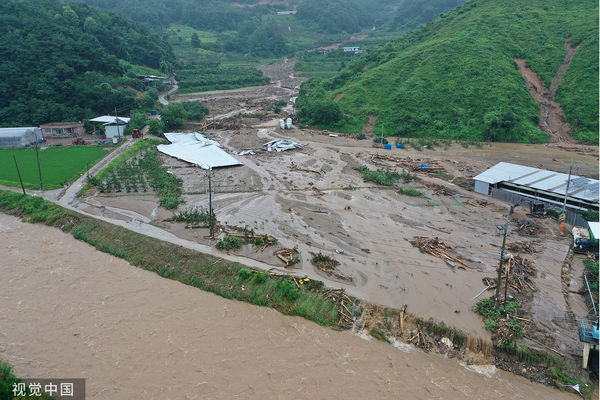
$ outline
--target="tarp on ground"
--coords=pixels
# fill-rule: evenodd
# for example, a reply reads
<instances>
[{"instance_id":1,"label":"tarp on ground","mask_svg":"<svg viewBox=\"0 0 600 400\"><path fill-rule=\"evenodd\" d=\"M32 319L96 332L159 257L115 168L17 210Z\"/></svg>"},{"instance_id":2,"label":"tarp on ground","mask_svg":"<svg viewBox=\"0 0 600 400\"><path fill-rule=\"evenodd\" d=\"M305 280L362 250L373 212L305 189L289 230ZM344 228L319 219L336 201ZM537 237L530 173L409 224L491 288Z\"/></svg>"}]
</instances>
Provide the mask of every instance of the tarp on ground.
<instances>
[{"instance_id":1,"label":"tarp on ground","mask_svg":"<svg viewBox=\"0 0 600 400\"><path fill-rule=\"evenodd\" d=\"M220 144L196 132L194 133L165 133L165 136L171 144L157 146L158 150L163 153L176 158L196 165L204 169L242 165L240 162L220 148Z\"/></svg>"}]
</instances>

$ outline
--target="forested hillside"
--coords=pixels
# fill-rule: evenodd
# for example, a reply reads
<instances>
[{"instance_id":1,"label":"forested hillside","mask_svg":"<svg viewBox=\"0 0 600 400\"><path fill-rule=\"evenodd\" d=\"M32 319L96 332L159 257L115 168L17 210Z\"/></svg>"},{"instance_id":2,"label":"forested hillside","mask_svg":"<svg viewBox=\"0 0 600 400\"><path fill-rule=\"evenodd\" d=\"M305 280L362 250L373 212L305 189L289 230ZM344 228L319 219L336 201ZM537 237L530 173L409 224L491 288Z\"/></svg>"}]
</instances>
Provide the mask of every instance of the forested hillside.
<instances>
[{"instance_id":1,"label":"forested hillside","mask_svg":"<svg viewBox=\"0 0 600 400\"><path fill-rule=\"evenodd\" d=\"M289 8L283 4L272 6L268 4L262 5L255 0L241 0L234 2L219 0L172 0L168 1L162 0L77 0L101 9L124 14L136 21L143 22L155 27L166 27L172 24L182 24L198 29L215 31L219 32L239 29L243 23L250 20L259 19L264 15Z\"/></svg>"},{"instance_id":2,"label":"forested hillside","mask_svg":"<svg viewBox=\"0 0 600 400\"><path fill-rule=\"evenodd\" d=\"M169 46L143 26L132 22L124 16L105 13L81 4L61 4L54 0L23 1L19 0L5 0L0 3L0 86L0 125L37 125L41 123L64 120L80 120L98 113L110 113L116 108L126 115L130 109L154 103L156 93L148 93L144 96L138 96L145 88L136 77L137 72L145 70L133 66L140 65L152 68L167 70L174 57Z\"/></svg>"},{"instance_id":3,"label":"forested hillside","mask_svg":"<svg viewBox=\"0 0 600 400\"><path fill-rule=\"evenodd\" d=\"M557 92L556 99L562 104L568 120L574 128L573 136L583 142L598 143L598 3L591 0L469 0L436 20L408 33L400 38L369 52L359 60L349 65L333 78L322 82L312 80L303 85L298 102L299 113L305 122L351 132L359 132L368 119L377 117L376 130L384 126L386 135L429 136L462 139L512 141L547 141L547 134L538 130L539 108L529 92L513 58L524 58L531 69L538 74L548 89L566 55L565 41L569 36L572 45L581 44Z\"/></svg>"}]
</instances>

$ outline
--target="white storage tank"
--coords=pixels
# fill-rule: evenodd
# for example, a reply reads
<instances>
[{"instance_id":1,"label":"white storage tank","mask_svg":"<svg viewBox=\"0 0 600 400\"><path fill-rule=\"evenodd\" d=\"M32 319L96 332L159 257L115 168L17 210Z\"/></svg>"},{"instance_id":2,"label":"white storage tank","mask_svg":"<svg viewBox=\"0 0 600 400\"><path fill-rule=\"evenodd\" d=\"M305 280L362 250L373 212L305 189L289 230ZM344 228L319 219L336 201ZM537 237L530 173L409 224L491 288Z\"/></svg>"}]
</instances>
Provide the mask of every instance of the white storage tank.
<instances>
[{"instance_id":1,"label":"white storage tank","mask_svg":"<svg viewBox=\"0 0 600 400\"><path fill-rule=\"evenodd\" d=\"M283 119L281 119L280 118L279 123L281 129L285 129L285 124Z\"/></svg>"},{"instance_id":2,"label":"white storage tank","mask_svg":"<svg viewBox=\"0 0 600 400\"><path fill-rule=\"evenodd\" d=\"M287 129L291 129L292 125L292 119L288 117L286 120L286 127Z\"/></svg>"}]
</instances>

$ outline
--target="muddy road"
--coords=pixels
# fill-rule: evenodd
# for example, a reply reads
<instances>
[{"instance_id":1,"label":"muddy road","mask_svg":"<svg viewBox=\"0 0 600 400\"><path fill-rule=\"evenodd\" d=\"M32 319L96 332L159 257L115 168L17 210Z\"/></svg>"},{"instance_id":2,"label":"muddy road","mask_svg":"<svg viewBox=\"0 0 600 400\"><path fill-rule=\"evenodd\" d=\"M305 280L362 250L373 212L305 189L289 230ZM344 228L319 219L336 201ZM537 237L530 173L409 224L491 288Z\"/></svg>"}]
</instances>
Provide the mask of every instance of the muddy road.
<instances>
[{"instance_id":1,"label":"muddy road","mask_svg":"<svg viewBox=\"0 0 600 400\"><path fill-rule=\"evenodd\" d=\"M302 319L284 316L273 310L225 299L136 268L50 227L22 223L16 218L1 214L0 220L2 271L0 275L0 327L0 357L14 365L15 374L24 377L86 377L87 397L93 400L139 398L149 399L310 398L332 398L341 395L349 399L482 399L573 399L578 398L489 367L477 367L488 376L460 366L458 362L405 347L402 351L382 342L367 341L348 332L335 332Z\"/></svg>"}]
</instances>

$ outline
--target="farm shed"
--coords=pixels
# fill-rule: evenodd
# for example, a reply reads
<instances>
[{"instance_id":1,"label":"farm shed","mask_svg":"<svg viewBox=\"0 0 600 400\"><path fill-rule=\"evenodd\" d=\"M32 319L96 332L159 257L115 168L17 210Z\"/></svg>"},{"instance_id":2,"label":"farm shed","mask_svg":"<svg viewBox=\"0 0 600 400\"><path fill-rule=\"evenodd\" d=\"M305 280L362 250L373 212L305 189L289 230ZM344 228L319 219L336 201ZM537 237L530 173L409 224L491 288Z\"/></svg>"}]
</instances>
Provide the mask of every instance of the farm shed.
<instances>
[{"instance_id":1,"label":"farm shed","mask_svg":"<svg viewBox=\"0 0 600 400\"><path fill-rule=\"evenodd\" d=\"M533 199L558 206L562 206L567 188L568 174L504 162L500 162L491 168L474 177L475 185L475 192L490 195L495 191L500 191L517 195L524 199ZM598 210L599 204L599 181L581 176L571 175L567 198L567 207L576 210Z\"/></svg>"},{"instance_id":2,"label":"farm shed","mask_svg":"<svg viewBox=\"0 0 600 400\"><path fill-rule=\"evenodd\" d=\"M17 127L13 128L0 128L0 148L24 147L33 144L42 139L41 129L37 127Z\"/></svg>"},{"instance_id":3,"label":"farm shed","mask_svg":"<svg viewBox=\"0 0 600 400\"><path fill-rule=\"evenodd\" d=\"M108 116L101 116L90 120L90 122L95 123L101 123L105 128L105 134L107 139L123 136L125 128L126 128L131 118Z\"/></svg>"}]
</instances>

